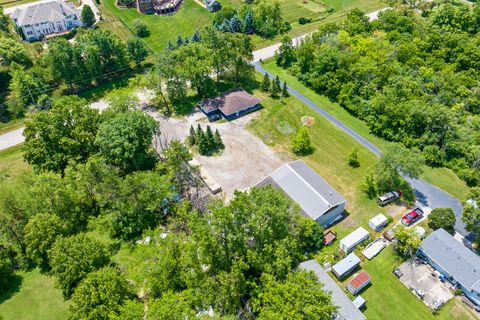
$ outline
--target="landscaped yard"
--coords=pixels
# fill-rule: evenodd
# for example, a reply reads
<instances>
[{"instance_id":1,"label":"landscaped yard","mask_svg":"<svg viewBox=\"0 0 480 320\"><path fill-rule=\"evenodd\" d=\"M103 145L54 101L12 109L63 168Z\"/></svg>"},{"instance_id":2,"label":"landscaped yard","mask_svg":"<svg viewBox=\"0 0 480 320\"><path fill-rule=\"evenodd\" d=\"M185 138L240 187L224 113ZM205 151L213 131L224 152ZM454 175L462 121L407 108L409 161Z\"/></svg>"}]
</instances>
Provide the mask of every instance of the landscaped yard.
<instances>
[{"instance_id":1,"label":"landscaped yard","mask_svg":"<svg viewBox=\"0 0 480 320\"><path fill-rule=\"evenodd\" d=\"M288 71L276 66L272 59L263 64L264 68L275 75L279 75L280 79L286 80L288 85L322 107L336 118L345 124L365 138L377 146L380 150L384 150L391 143L370 133L366 124L349 113L337 104L331 101L327 98L318 94L312 90L306 87L295 77L289 74ZM465 200L468 193L468 188L465 183L456 176L451 170L444 168L432 168L426 166L423 174L421 178L430 183L444 190L461 200ZM376 157L373 157L373 162Z\"/></svg>"},{"instance_id":2,"label":"landscaped yard","mask_svg":"<svg viewBox=\"0 0 480 320\"><path fill-rule=\"evenodd\" d=\"M0 317L4 320L63 320L68 318L68 305L63 298L60 290L56 288L54 278L41 274L38 269L30 271L18 273L18 278L11 290L0 296Z\"/></svg>"},{"instance_id":3,"label":"landscaped yard","mask_svg":"<svg viewBox=\"0 0 480 320\"><path fill-rule=\"evenodd\" d=\"M175 42L177 35L180 34L184 37L190 38L196 30L201 30L204 26L212 24L213 18L213 14L209 12L198 4L193 0L185 0L178 12L170 16L162 16L151 14L143 14L138 12L135 8L121 9L115 6L115 0L104 0L100 9L103 13L106 10L111 12L133 32L133 22L138 19L147 24L150 35L144 39L146 44L156 53L165 48L169 40ZM116 29L111 26L106 28L116 31ZM123 34L123 39L127 36Z\"/></svg>"}]
</instances>

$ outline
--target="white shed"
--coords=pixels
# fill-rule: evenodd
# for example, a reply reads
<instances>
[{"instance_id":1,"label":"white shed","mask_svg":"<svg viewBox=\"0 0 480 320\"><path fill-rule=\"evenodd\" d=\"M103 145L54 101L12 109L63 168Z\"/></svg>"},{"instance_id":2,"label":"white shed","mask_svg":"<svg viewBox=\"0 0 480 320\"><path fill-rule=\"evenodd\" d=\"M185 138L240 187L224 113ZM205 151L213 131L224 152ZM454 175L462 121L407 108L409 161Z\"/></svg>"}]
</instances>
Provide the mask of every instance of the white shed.
<instances>
[{"instance_id":1,"label":"white shed","mask_svg":"<svg viewBox=\"0 0 480 320\"><path fill-rule=\"evenodd\" d=\"M380 213L371 219L370 219L368 224L371 229L375 231L379 231L387 224L388 220L384 215Z\"/></svg>"},{"instance_id":2,"label":"white shed","mask_svg":"<svg viewBox=\"0 0 480 320\"><path fill-rule=\"evenodd\" d=\"M370 235L368 231L362 227L360 227L342 239L340 241L340 249L347 253L351 252L358 244L369 238Z\"/></svg>"}]
</instances>

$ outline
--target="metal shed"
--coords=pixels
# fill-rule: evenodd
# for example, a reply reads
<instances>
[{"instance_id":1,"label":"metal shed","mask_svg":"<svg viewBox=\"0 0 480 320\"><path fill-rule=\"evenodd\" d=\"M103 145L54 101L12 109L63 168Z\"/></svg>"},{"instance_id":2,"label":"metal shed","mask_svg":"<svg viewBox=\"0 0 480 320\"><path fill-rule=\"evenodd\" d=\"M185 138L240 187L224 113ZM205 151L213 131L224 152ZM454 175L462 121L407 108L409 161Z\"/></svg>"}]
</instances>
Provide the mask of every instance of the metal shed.
<instances>
[{"instance_id":1,"label":"metal shed","mask_svg":"<svg viewBox=\"0 0 480 320\"><path fill-rule=\"evenodd\" d=\"M380 213L371 219L370 219L368 224L371 229L375 231L380 231L388 222L388 220L386 216Z\"/></svg>"},{"instance_id":2,"label":"metal shed","mask_svg":"<svg viewBox=\"0 0 480 320\"><path fill-rule=\"evenodd\" d=\"M347 253L351 252L358 244L369 238L370 235L368 231L362 227L360 227L342 239L340 241L340 249Z\"/></svg>"},{"instance_id":3,"label":"metal shed","mask_svg":"<svg viewBox=\"0 0 480 320\"><path fill-rule=\"evenodd\" d=\"M339 262L332 267L332 272L340 279L344 278L346 276L354 270L360 264L361 260L353 253L349 254L349 255Z\"/></svg>"},{"instance_id":4,"label":"metal shed","mask_svg":"<svg viewBox=\"0 0 480 320\"><path fill-rule=\"evenodd\" d=\"M349 292L353 295L355 295L368 285L371 281L371 279L368 273L364 271L363 271L358 274L347 284L347 288Z\"/></svg>"}]
</instances>

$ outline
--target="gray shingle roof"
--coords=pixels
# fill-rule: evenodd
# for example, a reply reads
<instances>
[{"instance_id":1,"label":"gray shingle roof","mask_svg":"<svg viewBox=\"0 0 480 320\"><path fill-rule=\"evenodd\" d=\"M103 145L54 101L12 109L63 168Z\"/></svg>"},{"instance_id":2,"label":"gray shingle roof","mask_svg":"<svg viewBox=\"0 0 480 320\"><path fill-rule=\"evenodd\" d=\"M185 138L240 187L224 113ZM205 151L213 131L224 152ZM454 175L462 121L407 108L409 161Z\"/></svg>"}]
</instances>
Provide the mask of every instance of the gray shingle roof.
<instances>
[{"instance_id":1,"label":"gray shingle roof","mask_svg":"<svg viewBox=\"0 0 480 320\"><path fill-rule=\"evenodd\" d=\"M32 5L22 9L15 10L12 14L12 19L17 19L17 24L20 26L30 25L45 22L51 22L62 21L66 16L75 15L79 14L76 9L72 8L62 1L54 1L50 2L45 2Z\"/></svg>"},{"instance_id":2,"label":"gray shingle roof","mask_svg":"<svg viewBox=\"0 0 480 320\"><path fill-rule=\"evenodd\" d=\"M299 267L304 270L313 271L317 276L320 282L323 283L325 290L330 292L332 297L332 302L339 307L338 312L337 310L338 316L334 319L341 320L365 320L367 319L360 310L357 309L353 303L343 291L320 265L316 260L310 260L300 263Z\"/></svg>"},{"instance_id":3,"label":"gray shingle roof","mask_svg":"<svg viewBox=\"0 0 480 320\"><path fill-rule=\"evenodd\" d=\"M443 229L438 229L429 235L422 243L420 247L423 252L431 259L440 266L466 288L480 292L480 257L471 251Z\"/></svg>"},{"instance_id":4,"label":"gray shingle roof","mask_svg":"<svg viewBox=\"0 0 480 320\"><path fill-rule=\"evenodd\" d=\"M274 172L268 177L261 181L257 186L262 186L268 183L273 183L284 191L291 199L297 203L306 214L315 220L325 213L330 208L345 202L345 198L324 180L302 160L298 160L284 165Z\"/></svg>"}]
</instances>

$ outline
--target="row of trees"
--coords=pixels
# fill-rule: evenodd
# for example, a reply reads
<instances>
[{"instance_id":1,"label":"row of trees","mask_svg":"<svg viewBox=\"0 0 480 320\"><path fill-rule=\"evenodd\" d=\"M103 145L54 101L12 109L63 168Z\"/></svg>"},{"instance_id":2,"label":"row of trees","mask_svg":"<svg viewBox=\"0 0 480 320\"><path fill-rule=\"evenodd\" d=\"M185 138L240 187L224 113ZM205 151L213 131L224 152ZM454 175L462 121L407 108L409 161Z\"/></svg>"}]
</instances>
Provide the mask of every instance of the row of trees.
<instances>
[{"instance_id":1,"label":"row of trees","mask_svg":"<svg viewBox=\"0 0 480 320\"><path fill-rule=\"evenodd\" d=\"M207 126L205 132L198 123L196 131L193 126L190 127L189 134L187 141L190 146L197 146L198 152L202 155L211 155L225 148L218 129L216 129L214 134L210 126Z\"/></svg>"},{"instance_id":2,"label":"row of trees","mask_svg":"<svg viewBox=\"0 0 480 320\"><path fill-rule=\"evenodd\" d=\"M409 148L418 147L428 164L448 166L472 186L480 181L478 166L480 151L478 141L479 106L478 83L480 76L477 52L480 30L476 22L480 16L480 7L454 6L450 4L443 4L432 9L427 9L419 16L409 9L403 11L387 10L380 13L378 20L371 21L358 9L349 13L346 21L340 24L326 24L316 33L295 48L287 36L276 55L276 61L279 66L287 68L304 83L316 91L327 96L367 123L372 132L389 140L400 142Z\"/></svg>"},{"instance_id":3,"label":"row of trees","mask_svg":"<svg viewBox=\"0 0 480 320\"><path fill-rule=\"evenodd\" d=\"M2 111L5 117L21 117L29 106L38 109L48 108L50 103L50 93L63 83L71 90L90 86L89 85L121 76L129 71L132 63L139 65L147 56L148 52L142 41L138 39L132 39L125 43L108 31L101 29L94 30L82 30L77 33L76 41L72 43L63 38L53 39L48 42L49 47L47 52L41 51L34 61L21 44L5 35L0 34L0 55L3 59L0 63L5 66L8 73L5 77L7 81L1 83L9 86L4 91L10 91Z\"/></svg>"},{"instance_id":4,"label":"row of trees","mask_svg":"<svg viewBox=\"0 0 480 320\"><path fill-rule=\"evenodd\" d=\"M245 3L238 11L231 7L225 7L215 14L214 23L215 28L223 32L236 33L241 33L250 34L255 33L265 38L271 38L278 34L288 32L291 28L290 24L284 21L281 12L280 2L277 0L259 0L252 3Z\"/></svg>"},{"instance_id":5,"label":"row of trees","mask_svg":"<svg viewBox=\"0 0 480 320\"><path fill-rule=\"evenodd\" d=\"M266 73L264 76L260 87L263 92L267 92L269 93L271 97L276 98L280 96L283 98L289 97L288 88L285 80L282 87L281 84L278 74L273 80L270 80L270 76Z\"/></svg>"},{"instance_id":6,"label":"row of trees","mask_svg":"<svg viewBox=\"0 0 480 320\"><path fill-rule=\"evenodd\" d=\"M183 113L181 108L186 100L189 87L196 91L198 97L210 96L215 93L220 82L226 82L237 85L250 81L253 77L253 68L250 64L253 47L248 37L244 35L234 35L220 32L212 27L207 27L195 36L197 40L186 43L177 41L178 44L158 57L154 68L147 76L145 82L146 87L153 91L156 97L158 106L166 113Z\"/></svg>"}]
</instances>

